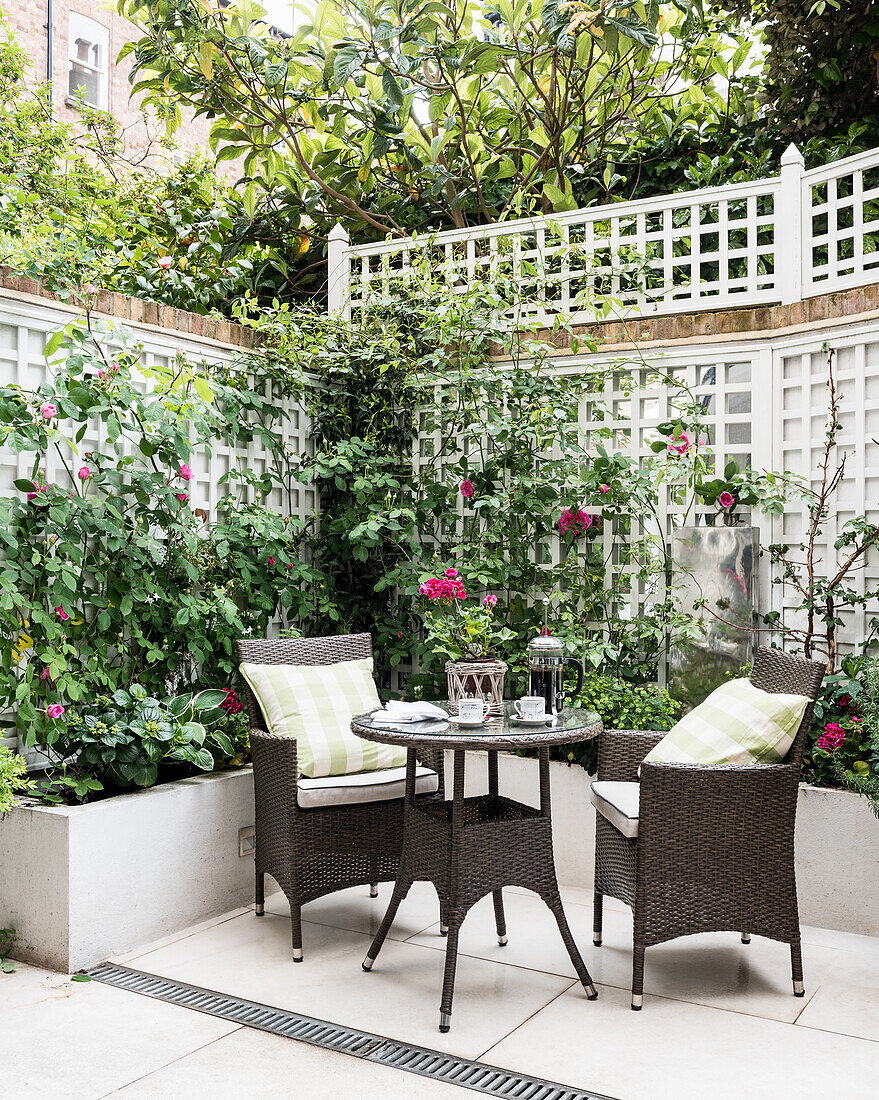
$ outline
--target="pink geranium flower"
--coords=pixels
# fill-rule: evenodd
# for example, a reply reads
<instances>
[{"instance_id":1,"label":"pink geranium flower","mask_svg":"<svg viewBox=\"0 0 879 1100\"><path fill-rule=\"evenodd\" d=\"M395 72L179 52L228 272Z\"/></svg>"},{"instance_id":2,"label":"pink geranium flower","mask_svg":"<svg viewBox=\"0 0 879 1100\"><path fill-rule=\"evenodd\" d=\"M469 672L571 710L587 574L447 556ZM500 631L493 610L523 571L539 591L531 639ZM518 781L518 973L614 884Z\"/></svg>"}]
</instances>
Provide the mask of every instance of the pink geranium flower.
<instances>
[{"instance_id":1,"label":"pink geranium flower","mask_svg":"<svg viewBox=\"0 0 879 1100\"><path fill-rule=\"evenodd\" d=\"M460 488L461 495L466 499L470 499L474 496L475 490L471 480L468 478L462 481Z\"/></svg>"},{"instance_id":2,"label":"pink geranium flower","mask_svg":"<svg viewBox=\"0 0 879 1100\"><path fill-rule=\"evenodd\" d=\"M65 710L64 706L60 704L52 704L47 707L47 714L49 718L54 719L60 718L64 714Z\"/></svg>"},{"instance_id":3,"label":"pink geranium flower","mask_svg":"<svg viewBox=\"0 0 879 1100\"><path fill-rule=\"evenodd\" d=\"M440 599L450 601L466 598L466 592L460 579L444 576L439 578L431 578L419 586L419 592L431 600L436 600Z\"/></svg>"},{"instance_id":4,"label":"pink geranium flower","mask_svg":"<svg viewBox=\"0 0 879 1100\"><path fill-rule=\"evenodd\" d=\"M275 564L275 559L272 555L268 557L268 562L271 566Z\"/></svg>"},{"instance_id":5,"label":"pink geranium flower","mask_svg":"<svg viewBox=\"0 0 879 1100\"><path fill-rule=\"evenodd\" d=\"M486 607L493 608L497 605L497 595L490 594L485 596L482 602Z\"/></svg>"},{"instance_id":6,"label":"pink geranium flower","mask_svg":"<svg viewBox=\"0 0 879 1100\"><path fill-rule=\"evenodd\" d=\"M191 467L185 463L180 466L179 475L183 480L188 481L192 479L193 475Z\"/></svg>"},{"instance_id":7,"label":"pink geranium flower","mask_svg":"<svg viewBox=\"0 0 879 1100\"><path fill-rule=\"evenodd\" d=\"M722 508L726 509L732 507L735 502L733 495L729 491L724 491L719 496L718 500Z\"/></svg>"},{"instance_id":8,"label":"pink geranium flower","mask_svg":"<svg viewBox=\"0 0 879 1100\"><path fill-rule=\"evenodd\" d=\"M57 409L56 405L50 402L46 402L41 405L39 410L44 419L48 420L54 418L57 414Z\"/></svg>"},{"instance_id":9,"label":"pink geranium flower","mask_svg":"<svg viewBox=\"0 0 879 1100\"><path fill-rule=\"evenodd\" d=\"M827 723L822 734L819 738L817 743L819 748L828 752L832 752L841 747L845 742L845 732L842 726L837 723Z\"/></svg>"}]
</instances>

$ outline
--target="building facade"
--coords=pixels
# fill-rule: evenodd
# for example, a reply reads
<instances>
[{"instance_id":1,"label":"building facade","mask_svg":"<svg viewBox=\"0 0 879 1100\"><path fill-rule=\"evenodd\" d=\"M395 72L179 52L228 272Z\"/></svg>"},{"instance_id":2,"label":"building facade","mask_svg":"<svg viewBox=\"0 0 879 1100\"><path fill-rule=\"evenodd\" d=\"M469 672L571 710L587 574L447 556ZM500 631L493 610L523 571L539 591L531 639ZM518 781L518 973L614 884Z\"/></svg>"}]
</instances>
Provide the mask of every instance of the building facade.
<instances>
[{"instance_id":1,"label":"building facade","mask_svg":"<svg viewBox=\"0 0 879 1100\"><path fill-rule=\"evenodd\" d=\"M129 76L132 65L130 57L118 63L117 57L124 44L138 36L138 31L128 20L107 8L107 0L0 0L0 10L20 45L32 60L32 77L35 82L51 81L53 112L58 121L76 124L80 115L79 96L90 106L106 111L116 120L124 136L126 158L134 162L167 160L167 153L157 147L154 139L159 129L146 121L136 98L131 98ZM190 113L176 134L176 141L181 150L188 153L207 145L210 122L203 118L193 119Z\"/></svg>"}]
</instances>

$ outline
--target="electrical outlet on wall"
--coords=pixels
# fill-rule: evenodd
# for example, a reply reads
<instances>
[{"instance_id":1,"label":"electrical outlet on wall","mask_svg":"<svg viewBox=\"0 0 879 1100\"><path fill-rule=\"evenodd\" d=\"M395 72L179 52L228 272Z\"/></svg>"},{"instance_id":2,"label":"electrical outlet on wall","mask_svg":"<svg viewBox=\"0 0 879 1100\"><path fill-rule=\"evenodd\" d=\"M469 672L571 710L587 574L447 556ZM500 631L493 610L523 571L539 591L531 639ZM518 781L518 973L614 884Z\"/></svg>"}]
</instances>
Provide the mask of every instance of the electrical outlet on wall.
<instances>
[{"instance_id":1,"label":"electrical outlet on wall","mask_svg":"<svg viewBox=\"0 0 879 1100\"><path fill-rule=\"evenodd\" d=\"M250 826L239 829L239 857L252 856L255 846L255 826Z\"/></svg>"}]
</instances>

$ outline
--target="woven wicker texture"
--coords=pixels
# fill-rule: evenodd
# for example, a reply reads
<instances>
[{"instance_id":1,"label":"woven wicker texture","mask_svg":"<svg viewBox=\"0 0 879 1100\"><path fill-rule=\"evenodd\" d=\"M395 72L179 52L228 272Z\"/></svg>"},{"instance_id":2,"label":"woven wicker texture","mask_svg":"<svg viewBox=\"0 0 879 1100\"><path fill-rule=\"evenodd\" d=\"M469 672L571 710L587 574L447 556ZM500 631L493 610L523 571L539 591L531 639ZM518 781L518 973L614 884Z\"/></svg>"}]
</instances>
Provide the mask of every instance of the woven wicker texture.
<instances>
[{"instance_id":1,"label":"woven wicker texture","mask_svg":"<svg viewBox=\"0 0 879 1100\"><path fill-rule=\"evenodd\" d=\"M730 930L765 936L790 944L795 993L801 993L802 971L794 860L794 831L799 777L804 745L814 709L808 705L788 757L780 764L743 766L699 766L676 764L643 764L640 776L639 836L635 839L624 838L607 820L597 814L595 885L595 943L602 938L602 897L607 893L632 907L634 917L633 1006L641 1006L645 947L691 933ZM825 666L761 646L757 653L750 680L765 691L802 694L817 699ZM601 734L598 777L603 780L637 781L640 761L664 735L656 732L609 730Z\"/></svg>"},{"instance_id":2,"label":"woven wicker texture","mask_svg":"<svg viewBox=\"0 0 879 1100\"><path fill-rule=\"evenodd\" d=\"M443 923L448 927L443 986L440 1009L440 1031L449 1030L452 1009L459 933L468 910L483 897L492 893L499 943L507 943L502 887L519 886L539 894L553 913L567 951L588 997L596 997L592 980L569 929L559 893L553 856L548 747L539 741L540 809L524 805L499 794L497 748L491 744L503 735L499 731L480 746L488 752L488 794L464 798L465 750L455 746L453 796L451 801L416 802L412 797L416 756L424 752L417 734L399 735L409 740L407 767L407 793L401 868L389 907L368 952L363 968L371 969L402 902L414 881L432 881L439 896ZM600 734L600 720L571 733L569 741L583 740ZM541 734L534 732L530 736L538 740Z\"/></svg>"},{"instance_id":3,"label":"woven wicker texture","mask_svg":"<svg viewBox=\"0 0 879 1100\"><path fill-rule=\"evenodd\" d=\"M297 803L298 768L295 739L266 733L257 700L246 683L241 680L251 726L250 736L254 775L255 823L255 899L259 908L264 902L264 875L271 875L286 895L290 905L294 958L302 958L301 906L308 901L348 887L395 880L399 867L403 820L403 799L301 810ZM307 639L241 640L236 644L240 662L271 664L321 665L369 657L373 651L369 634ZM441 749L425 751L421 761L438 772L443 787L443 761Z\"/></svg>"}]
</instances>

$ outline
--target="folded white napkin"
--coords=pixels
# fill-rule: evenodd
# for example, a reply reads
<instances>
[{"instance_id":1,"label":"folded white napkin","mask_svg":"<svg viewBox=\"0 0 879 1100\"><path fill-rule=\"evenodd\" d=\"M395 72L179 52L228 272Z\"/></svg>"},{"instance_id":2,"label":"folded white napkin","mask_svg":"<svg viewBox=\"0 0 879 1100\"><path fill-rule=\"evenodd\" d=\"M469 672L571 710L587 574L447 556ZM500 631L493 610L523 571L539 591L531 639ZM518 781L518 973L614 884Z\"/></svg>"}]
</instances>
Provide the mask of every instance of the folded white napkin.
<instances>
[{"instance_id":1,"label":"folded white napkin","mask_svg":"<svg viewBox=\"0 0 879 1100\"><path fill-rule=\"evenodd\" d=\"M374 712L371 717L373 722L379 724L394 724L416 722L431 720L445 720L449 717L447 712L442 708L431 703L418 701L410 702L391 700L386 705L384 709Z\"/></svg>"}]
</instances>

